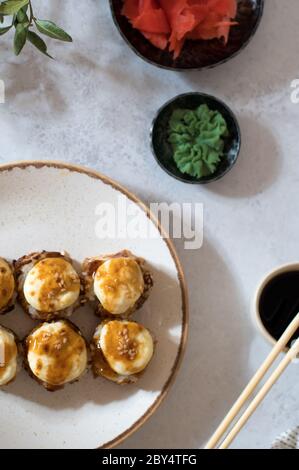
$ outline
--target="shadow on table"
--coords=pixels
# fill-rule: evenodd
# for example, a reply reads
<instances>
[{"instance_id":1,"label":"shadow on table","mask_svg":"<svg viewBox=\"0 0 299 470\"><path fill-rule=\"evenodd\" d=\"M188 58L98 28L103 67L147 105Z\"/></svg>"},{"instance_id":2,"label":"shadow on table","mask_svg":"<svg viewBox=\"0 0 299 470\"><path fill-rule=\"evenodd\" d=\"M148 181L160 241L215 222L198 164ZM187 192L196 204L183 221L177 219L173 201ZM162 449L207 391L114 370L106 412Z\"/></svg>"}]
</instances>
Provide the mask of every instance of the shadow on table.
<instances>
[{"instance_id":1,"label":"shadow on table","mask_svg":"<svg viewBox=\"0 0 299 470\"><path fill-rule=\"evenodd\" d=\"M282 163L280 152L278 145L275 138L270 129L265 126L258 120L252 117L242 115L238 117L242 135L242 145L239 157L235 165L229 173L222 178L222 179L204 186L205 190L214 192L226 197L235 198L240 198L252 196L263 192L275 182L279 175Z\"/></svg>"},{"instance_id":2,"label":"shadow on table","mask_svg":"<svg viewBox=\"0 0 299 470\"><path fill-rule=\"evenodd\" d=\"M205 241L203 247L197 251L185 251L181 241L176 243L187 277L190 294L191 309L190 314L190 333L186 357L174 388L160 409L140 431L122 444L121 448L159 447L164 448L196 448L208 439L246 384L249 378L246 369L250 343L247 338L251 333L251 327L246 317L248 311L241 302L238 283L222 257L209 241Z\"/></svg>"}]
</instances>

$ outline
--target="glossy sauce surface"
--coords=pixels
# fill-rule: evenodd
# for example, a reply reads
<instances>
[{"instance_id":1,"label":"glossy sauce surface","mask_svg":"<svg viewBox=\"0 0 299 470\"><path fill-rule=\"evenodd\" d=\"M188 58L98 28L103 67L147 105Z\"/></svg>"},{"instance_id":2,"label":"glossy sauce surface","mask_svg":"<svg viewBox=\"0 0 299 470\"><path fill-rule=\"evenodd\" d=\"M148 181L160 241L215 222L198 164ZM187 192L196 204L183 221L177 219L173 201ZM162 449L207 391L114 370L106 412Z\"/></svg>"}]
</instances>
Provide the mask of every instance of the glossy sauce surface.
<instances>
[{"instance_id":1,"label":"glossy sauce surface","mask_svg":"<svg viewBox=\"0 0 299 470\"><path fill-rule=\"evenodd\" d=\"M17 348L15 343L11 344L5 343L4 350L4 354L2 359L2 353L1 351L0 358L0 380L4 374L6 370L7 366L11 360L15 358L17 354Z\"/></svg>"},{"instance_id":2,"label":"glossy sauce surface","mask_svg":"<svg viewBox=\"0 0 299 470\"><path fill-rule=\"evenodd\" d=\"M103 355L111 368L120 375L130 375L138 373L145 369L153 354L153 341L149 332L141 325L134 322L113 320L104 323L97 334L99 338L98 343Z\"/></svg>"},{"instance_id":3,"label":"glossy sauce surface","mask_svg":"<svg viewBox=\"0 0 299 470\"><path fill-rule=\"evenodd\" d=\"M86 354L86 346L84 338L78 333L66 322L59 322L62 326L55 331L49 332L45 329L37 330L27 339L28 355L33 354L37 358L33 372L37 377L46 382L53 385L60 385L74 379L74 365L78 364L78 374L80 375L82 371L81 362L81 357L83 357L83 365L84 365Z\"/></svg>"},{"instance_id":4,"label":"glossy sauce surface","mask_svg":"<svg viewBox=\"0 0 299 470\"><path fill-rule=\"evenodd\" d=\"M103 376L111 380L116 380L118 376L118 374L112 370L110 366L106 360L98 343L94 341L93 359L92 363L93 369L94 374L97 376Z\"/></svg>"},{"instance_id":5,"label":"glossy sauce surface","mask_svg":"<svg viewBox=\"0 0 299 470\"><path fill-rule=\"evenodd\" d=\"M24 292L26 299L34 308L44 312L52 312L66 308L74 303L77 299L80 293L80 280L78 275L70 263L62 258L46 258L35 264L28 274L25 281Z\"/></svg>"},{"instance_id":6,"label":"glossy sauce surface","mask_svg":"<svg viewBox=\"0 0 299 470\"><path fill-rule=\"evenodd\" d=\"M130 368L132 361L136 359L140 351L138 347L138 343L135 338L144 329L138 324L131 322L129 327L121 322L115 322L110 322L106 325L107 331L105 338L105 356L114 361L118 361L121 360L129 368Z\"/></svg>"},{"instance_id":7,"label":"glossy sauce surface","mask_svg":"<svg viewBox=\"0 0 299 470\"><path fill-rule=\"evenodd\" d=\"M113 258L104 262L98 269L95 276L94 286L96 294L105 309L112 313L124 313L128 308L132 307L142 294L144 290L144 283L142 271L138 263L134 259L123 257L118 258Z\"/></svg>"},{"instance_id":8,"label":"glossy sauce surface","mask_svg":"<svg viewBox=\"0 0 299 470\"><path fill-rule=\"evenodd\" d=\"M1 309L7 306L13 295L15 287L15 283L13 274L11 269L7 262L1 258L0 259L0 309Z\"/></svg>"},{"instance_id":9,"label":"glossy sauce surface","mask_svg":"<svg viewBox=\"0 0 299 470\"><path fill-rule=\"evenodd\" d=\"M7 378L9 382L13 378L12 372L14 376L14 371L16 367L15 363L17 359L18 350L16 344L15 339L12 333L0 327L0 384L4 380L5 383Z\"/></svg>"}]
</instances>

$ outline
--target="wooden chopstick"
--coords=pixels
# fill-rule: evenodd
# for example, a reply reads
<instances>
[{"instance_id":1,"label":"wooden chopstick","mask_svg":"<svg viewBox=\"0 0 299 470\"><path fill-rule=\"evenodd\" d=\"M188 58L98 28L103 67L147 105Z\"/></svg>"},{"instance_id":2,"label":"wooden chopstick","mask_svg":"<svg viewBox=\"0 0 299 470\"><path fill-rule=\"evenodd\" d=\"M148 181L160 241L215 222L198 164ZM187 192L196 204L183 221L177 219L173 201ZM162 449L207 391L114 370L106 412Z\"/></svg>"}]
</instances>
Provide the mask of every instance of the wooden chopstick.
<instances>
[{"instance_id":1,"label":"wooden chopstick","mask_svg":"<svg viewBox=\"0 0 299 470\"><path fill-rule=\"evenodd\" d=\"M278 356L285 348L289 341L299 328L299 312L277 342L264 362L247 385L231 409L214 433L206 445L204 449L213 449L227 430L246 402L252 394L264 376Z\"/></svg>"},{"instance_id":2,"label":"wooden chopstick","mask_svg":"<svg viewBox=\"0 0 299 470\"><path fill-rule=\"evenodd\" d=\"M274 371L257 394L256 396L241 416L222 443L219 447L219 449L226 449L232 442L243 427L259 405L287 367L296 357L299 353L299 339L297 339L293 345Z\"/></svg>"}]
</instances>

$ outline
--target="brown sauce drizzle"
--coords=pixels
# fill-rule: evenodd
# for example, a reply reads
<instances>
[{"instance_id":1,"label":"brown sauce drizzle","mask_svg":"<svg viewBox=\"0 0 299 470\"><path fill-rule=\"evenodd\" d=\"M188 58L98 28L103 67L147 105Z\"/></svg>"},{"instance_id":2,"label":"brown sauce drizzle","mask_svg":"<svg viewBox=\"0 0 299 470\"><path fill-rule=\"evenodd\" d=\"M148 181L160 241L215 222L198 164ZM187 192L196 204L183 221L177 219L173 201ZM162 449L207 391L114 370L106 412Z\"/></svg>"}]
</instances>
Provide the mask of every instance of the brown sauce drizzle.
<instances>
[{"instance_id":1,"label":"brown sauce drizzle","mask_svg":"<svg viewBox=\"0 0 299 470\"><path fill-rule=\"evenodd\" d=\"M110 366L107 362L102 352L102 351L98 345L94 343L94 347L92 356L93 358L93 371L95 376L102 376L114 381L118 379L118 374L112 370Z\"/></svg>"},{"instance_id":2,"label":"brown sauce drizzle","mask_svg":"<svg viewBox=\"0 0 299 470\"><path fill-rule=\"evenodd\" d=\"M6 307L13 295L15 284L14 278L10 268L9 267L1 266L0 269L0 309ZM3 262L0 258L0 265Z\"/></svg>"},{"instance_id":3,"label":"brown sauce drizzle","mask_svg":"<svg viewBox=\"0 0 299 470\"><path fill-rule=\"evenodd\" d=\"M45 331L41 331L28 338L28 352L33 352L40 357L37 363L36 375L39 376L43 366L43 356L47 356L52 362L46 366L47 368L46 382L52 385L60 385L66 382L71 372L75 360L83 352L86 347L83 337L81 336L69 326L66 325L55 333L49 333Z\"/></svg>"},{"instance_id":4,"label":"brown sauce drizzle","mask_svg":"<svg viewBox=\"0 0 299 470\"><path fill-rule=\"evenodd\" d=\"M0 380L2 378L6 370L7 365L8 365L13 358L16 357L17 353L17 347L14 341L13 343L8 342L10 343L5 342L4 347L4 355L3 359L0 355ZM4 358L4 364L2 363L1 362Z\"/></svg>"},{"instance_id":5,"label":"brown sauce drizzle","mask_svg":"<svg viewBox=\"0 0 299 470\"><path fill-rule=\"evenodd\" d=\"M100 266L96 274L96 282L100 283L101 289L105 292L106 299L104 307L109 311L113 311L115 307L114 302L124 291L128 300L135 299L136 291L141 295L144 289L144 284L142 272L139 265L135 260L128 258L113 258L109 264L109 269L105 263Z\"/></svg>"},{"instance_id":6,"label":"brown sauce drizzle","mask_svg":"<svg viewBox=\"0 0 299 470\"><path fill-rule=\"evenodd\" d=\"M114 362L121 361L125 366L128 371L132 371L132 363L138 356L141 352L139 346L135 340L136 336L143 330L142 326L136 323L132 322L129 323L129 328L127 324L120 321L111 321L106 324L107 331L105 337L105 356L99 346L99 344L96 345L97 349L102 357L97 357L99 363L99 367L105 368L102 363L104 360L110 369L109 360ZM114 371L113 373L117 375Z\"/></svg>"},{"instance_id":7,"label":"brown sauce drizzle","mask_svg":"<svg viewBox=\"0 0 299 470\"><path fill-rule=\"evenodd\" d=\"M36 264L32 271L33 275L37 270L38 278L42 283L39 293L39 302L41 305L41 310L45 312L51 312L55 310L55 304L53 301L62 294L66 292L75 292L80 290L80 280L77 274L70 276L67 271L67 266L68 262L62 258L45 258Z\"/></svg>"}]
</instances>

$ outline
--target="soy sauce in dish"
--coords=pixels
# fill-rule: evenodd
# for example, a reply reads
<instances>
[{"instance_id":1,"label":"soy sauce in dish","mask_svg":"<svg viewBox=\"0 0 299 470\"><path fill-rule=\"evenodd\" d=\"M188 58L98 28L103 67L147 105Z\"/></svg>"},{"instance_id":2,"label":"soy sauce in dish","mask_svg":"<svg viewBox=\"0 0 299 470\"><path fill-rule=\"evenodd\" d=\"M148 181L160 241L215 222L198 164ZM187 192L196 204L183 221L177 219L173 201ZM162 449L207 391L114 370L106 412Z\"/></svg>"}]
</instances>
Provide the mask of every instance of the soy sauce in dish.
<instances>
[{"instance_id":1,"label":"soy sauce in dish","mask_svg":"<svg viewBox=\"0 0 299 470\"><path fill-rule=\"evenodd\" d=\"M288 326L299 311L299 270L297 271L291 271L279 274L271 279L262 292L259 302L259 311L261 320L265 328L274 339L278 340ZM290 346L293 340L299 337L299 329L287 345Z\"/></svg>"}]
</instances>

